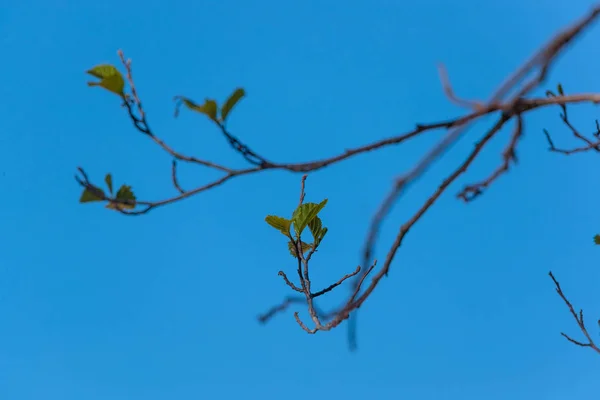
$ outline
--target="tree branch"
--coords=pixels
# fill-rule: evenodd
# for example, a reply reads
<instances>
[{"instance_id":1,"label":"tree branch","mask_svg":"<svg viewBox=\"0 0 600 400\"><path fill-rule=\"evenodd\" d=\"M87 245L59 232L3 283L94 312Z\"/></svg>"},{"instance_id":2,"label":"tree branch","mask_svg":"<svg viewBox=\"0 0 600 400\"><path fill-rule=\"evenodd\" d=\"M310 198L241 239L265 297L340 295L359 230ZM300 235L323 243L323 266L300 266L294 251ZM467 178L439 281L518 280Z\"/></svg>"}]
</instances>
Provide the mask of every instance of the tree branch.
<instances>
[{"instance_id":1,"label":"tree branch","mask_svg":"<svg viewBox=\"0 0 600 400\"><path fill-rule=\"evenodd\" d=\"M569 309L570 312L576 321L581 331L586 338L587 342L581 342L573 339L565 333L561 332L561 335L569 341L574 344L581 347L588 347L595 351L596 353L600 354L600 348L595 344L590 335L585 324L583 313L583 310L580 310L578 314L572 305L563 292L559 283L551 271L549 274L555 285L556 291L563 300ZM600 319L598 323L600 326Z\"/></svg>"},{"instance_id":2,"label":"tree branch","mask_svg":"<svg viewBox=\"0 0 600 400\"><path fill-rule=\"evenodd\" d=\"M556 150L548 132L546 134L551 150L565 154L600 149L600 128L595 135L597 140L592 141L579 134L567 118L566 105L578 103L600 103L600 94L592 93L551 95L544 98L530 97L530 93L544 82L551 67L557 58L575 38L595 21L600 13L600 5L596 5L587 16L559 33L520 67L499 86L486 103L462 99L455 95L444 67L440 66L439 71L443 89L450 101L468 109L467 113L459 117L429 124L417 124L415 128L402 134L354 148L324 159L300 163L281 163L271 162L251 151L249 147L227 131L223 122L215 121L231 147L243 156L250 166L242 169L231 168L206 160L186 155L177 151L155 135L150 128L133 79L130 60L126 60L122 52L118 53L126 70L131 94L124 95L124 105L135 128L150 138L163 150L173 157L172 172L173 185L178 193L172 196L152 201L145 200L135 201L136 210L117 209L125 215L140 215L162 206L176 203L221 185L233 178L269 170L284 170L295 173L313 172L362 154L403 143L431 131L445 132L435 145L411 169L395 178L392 186L372 219L363 248L361 266L371 266L361 273L360 267L320 292L312 293L309 269L309 262L315 248L305 257L300 236L294 241L300 287L294 286L284 273L280 272L286 284L295 291L302 293L315 328L309 328L300 320L297 311L294 315L299 325L309 333L333 329L347 318L365 302L389 270L405 236L437 200L472 164L487 144L510 120L515 120L515 127L502 156L502 163L485 180L466 186L457 196L469 202L484 192L495 180L508 171L511 162L516 162L517 145L523 134L525 114L541 108L558 104L563 110L562 118L577 139L585 143L584 147L567 150ZM409 188L466 133L473 123L488 115L496 116L496 121L480 138L475 146L409 219L401 225L380 269L364 287L366 279L375 268L376 261L371 261L381 226L392 208ZM185 191L178 185L175 159L220 171L223 175L215 180ZM313 302L314 298L330 291L353 276L354 280L348 300L333 313L325 314L318 312ZM287 297L284 302L258 318L263 322L297 302L297 298ZM79 169L82 178L76 177L77 183L89 190L99 190L91 182L83 169ZM119 200L102 194L100 198L111 203L133 205L130 200ZM301 184L300 205L304 199L305 174ZM329 319L328 323L322 323L320 318ZM582 312L580 316L583 325Z\"/></svg>"}]
</instances>

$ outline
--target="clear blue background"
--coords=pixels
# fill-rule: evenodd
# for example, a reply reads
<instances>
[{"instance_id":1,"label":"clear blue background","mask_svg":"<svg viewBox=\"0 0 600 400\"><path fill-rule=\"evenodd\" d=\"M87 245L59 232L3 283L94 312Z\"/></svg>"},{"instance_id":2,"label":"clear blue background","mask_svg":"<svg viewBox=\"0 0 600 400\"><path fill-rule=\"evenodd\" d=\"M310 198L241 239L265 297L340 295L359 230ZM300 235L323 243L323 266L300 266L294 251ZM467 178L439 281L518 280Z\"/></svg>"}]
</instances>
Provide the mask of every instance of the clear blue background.
<instances>
[{"instance_id":1,"label":"clear blue background","mask_svg":"<svg viewBox=\"0 0 600 400\"><path fill-rule=\"evenodd\" d=\"M549 128L559 145L576 145L552 108L526 117L524 139L519 146L520 163L474 203L466 205L453 198L462 185L485 177L500 161L510 130L501 133L459 184L453 187L410 233L386 278L359 312L359 352L347 352L345 327L310 337L297 326L290 311L307 312L300 305L261 327L254 318L290 293L276 272L295 268L281 236L262 221L267 214L287 215L297 203L300 176L282 171L238 178L215 190L141 217L125 217L96 205L78 205L80 190L72 176L81 164L98 183L110 171L116 183L132 184L139 198L152 200L175 194L170 182L170 158L131 126L115 95L86 85L85 70L102 62L118 63L116 52L121 47L133 61L137 84L155 133L183 151L234 166L245 165L206 120L189 112L173 120L173 95L185 94L200 101L208 96L223 99L239 84L249 93L232 116L230 128L259 152L277 161L305 161L336 154L345 149L410 130L417 123L449 118L463 112L445 99L437 77L436 62L444 62L459 96L482 99L557 30L589 11L591 3L580 1L332 1L87 1L67 0L5 2L0 9L1 86L0 139L0 397L7 400L184 399L304 399L308 397L390 399L598 399L599 355L565 342L559 331L582 337L546 273L553 270L576 306L585 308L594 337L599 337L594 322L600 315L598 252L590 239L599 230L597 154L568 157L549 153L541 128ZM410 167L441 133L432 133L412 143L355 158L309 176L307 183L307 201L330 200L322 215L331 232L313 263L314 286L322 287L356 267L369 221L395 176ZM395 208L384 227L376 256L383 258L398 229L483 133L486 125L477 125ZM600 90L597 67L599 29L584 36L553 70L547 88L561 81L568 92ZM191 166L182 170L181 185L189 188L215 178L215 173ZM570 110L583 132L592 132L597 110L585 106ZM331 307L348 294L343 287L319 305Z\"/></svg>"}]
</instances>

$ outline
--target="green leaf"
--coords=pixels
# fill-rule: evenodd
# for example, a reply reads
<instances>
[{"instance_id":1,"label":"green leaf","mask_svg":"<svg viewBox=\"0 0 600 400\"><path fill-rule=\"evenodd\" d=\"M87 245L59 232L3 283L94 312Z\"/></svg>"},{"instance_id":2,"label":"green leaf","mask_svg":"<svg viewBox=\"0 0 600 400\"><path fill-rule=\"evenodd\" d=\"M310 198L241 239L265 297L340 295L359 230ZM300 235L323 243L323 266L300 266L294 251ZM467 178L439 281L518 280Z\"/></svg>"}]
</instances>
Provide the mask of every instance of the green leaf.
<instances>
[{"instance_id":1,"label":"green leaf","mask_svg":"<svg viewBox=\"0 0 600 400\"><path fill-rule=\"evenodd\" d=\"M324 227L321 231L318 240L318 241L320 244L328 231L328 228Z\"/></svg>"},{"instance_id":2,"label":"green leaf","mask_svg":"<svg viewBox=\"0 0 600 400\"><path fill-rule=\"evenodd\" d=\"M563 88L561 84L559 83L557 87L558 93L562 96L564 96Z\"/></svg>"},{"instance_id":3,"label":"green leaf","mask_svg":"<svg viewBox=\"0 0 600 400\"><path fill-rule=\"evenodd\" d=\"M308 226L314 239L314 246L317 247L319 246L323 238L327 232L327 228L322 226L322 221L317 215L313 220L309 222Z\"/></svg>"},{"instance_id":4,"label":"green leaf","mask_svg":"<svg viewBox=\"0 0 600 400\"><path fill-rule=\"evenodd\" d=\"M288 243L288 247L289 251L292 256L296 257L296 252L295 245L294 241L289 241ZM313 248L313 246L314 245L303 242L301 242L302 250L303 254Z\"/></svg>"},{"instance_id":5,"label":"green leaf","mask_svg":"<svg viewBox=\"0 0 600 400\"><path fill-rule=\"evenodd\" d=\"M291 237L290 233L289 233L292 221L278 216L268 215L265 219L266 222L273 227L278 230L287 237Z\"/></svg>"},{"instance_id":6,"label":"green leaf","mask_svg":"<svg viewBox=\"0 0 600 400\"><path fill-rule=\"evenodd\" d=\"M116 199L122 201L128 201L130 204L111 202L105 207L111 209L120 209L118 210L127 209L131 209L135 208L135 204L136 198L134 194L131 189L131 186L126 185L122 185L116 195Z\"/></svg>"},{"instance_id":7,"label":"green leaf","mask_svg":"<svg viewBox=\"0 0 600 400\"><path fill-rule=\"evenodd\" d=\"M222 107L221 112L221 121L224 122L230 112L237 103L245 96L245 92L243 88L237 88L230 96L226 101Z\"/></svg>"},{"instance_id":8,"label":"green leaf","mask_svg":"<svg viewBox=\"0 0 600 400\"><path fill-rule=\"evenodd\" d=\"M97 78L102 79L119 74L117 68L112 65L108 64L101 64L103 65L98 65L87 71L87 73Z\"/></svg>"},{"instance_id":9,"label":"green leaf","mask_svg":"<svg viewBox=\"0 0 600 400\"><path fill-rule=\"evenodd\" d=\"M125 82L121 74L116 67L106 64L99 65L85 72L101 80L98 82L88 82L88 86L100 86L120 96L124 96L124 92Z\"/></svg>"},{"instance_id":10,"label":"green leaf","mask_svg":"<svg viewBox=\"0 0 600 400\"><path fill-rule=\"evenodd\" d=\"M112 177L110 173L108 173L105 177L105 181L108 187L109 191L109 192L112 196L113 192L112 179Z\"/></svg>"},{"instance_id":11,"label":"green leaf","mask_svg":"<svg viewBox=\"0 0 600 400\"><path fill-rule=\"evenodd\" d=\"M294 212L292 217L292 221L294 225L295 232L297 237L300 237L301 233L306 227L317 215L325 206L327 202L327 198L318 204L314 203L305 203L300 205Z\"/></svg>"},{"instance_id":12,"label":"green leaf","mask_svg":"<svg viewBox=\"0 0 600 400\"><path fill-rule=\"evenodd\" d=\"M82 203L101 201L105 200L105 195L102 189L96 188L97 187L92 187L90 188L85 188L80 198L79 202Z\"/></svg>"},{"instance_id":13,"label":"green leaf","mask_svg":"<svg viewBox=\"0 0 600 400\"><path fill-rule=\"evenodd\" d=\"M212 120L216 122L217 120L217 115L218 107L215 101L210 99L206 99L204 104L200 105L195 103L189 99L183 97L179 97L182 101L189 109L206 115Z\"/></svg>"},{"instance_id":14,"label":"green leaf","mask_svg":"<svg viewBox=\"0 0 600 400\"><path fill-rule=\"evenodd\" d=\"M315 239L317 238L322 228L322 223L321 219L317 216L313 220L309 222L308 226L311 232L311 233Z\"/></svg>"},{"instance_id":15,"label":"green leaf","mask_svg":"<svg viewBox=\"0 0 600 400\"><path fill-rule=\"evenodd\" d=\"M599 236L598 234L594 236L594 241L596 245L600 245L600 234Z\"/></svg>"}]
</instances>

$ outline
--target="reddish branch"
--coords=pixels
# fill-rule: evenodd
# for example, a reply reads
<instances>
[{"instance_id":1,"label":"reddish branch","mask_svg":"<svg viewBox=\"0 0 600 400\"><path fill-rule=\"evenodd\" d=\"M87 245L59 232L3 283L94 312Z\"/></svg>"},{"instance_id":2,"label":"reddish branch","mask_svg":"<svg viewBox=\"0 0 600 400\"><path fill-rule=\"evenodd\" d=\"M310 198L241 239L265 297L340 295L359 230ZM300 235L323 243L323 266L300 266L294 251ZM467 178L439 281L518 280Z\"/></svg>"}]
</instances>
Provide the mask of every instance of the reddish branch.
<instances>
[{"instance_id":1,"label":"reddish branch","mask_svg":"<svg viewBox=\"0 0 600 400\"><path fill-rule=\"evenodd\" d=\"M595 343L591 337L585 324L584 317L582 308L578 314L571 303L567 298L563 292L559 283L552 273L553 272L549 272L549 275L553 281L555 285L557 293L563 300L569 309L570 312L576 321L579 328L585 337L588 342L583 342L575 340L566 334L561 331L561 335L569 341L574 344L581 347L588 347L595 351L596 353L600 354L600 349ZM600 326L600 319L598 322Z\"/></svg>"},{"instance_id":2,"label":"reddish branch","mask_svg":"<svg viewBox=\"0 0 600 400\"><path fill-rule=\"evenodd\" d=\"M355 276L350 296L336 311L328 315L329 322L323 324L321 320L325 314L317 312L313 300L316 294L311 293L308 264L314 249L304 258L299 240L296 246L298 265L297 271L302 287L295 287L284 274L280 274L292 289L303 294L315 327L309 328L295 315L298 322L307 332L313 333L319 330L328 330L338 325L363 304L384 276L388 274L391 264L406 235L437 200L473 163L490 140L501 132L508 122L514 121L514 129L503 152L501 164L486 178L476 183L465 186L457 196L465 201L470 201L480 195L496 180L508 171L511 164L516 162L517 147L523 132L525 114L543 107L558 105L564 110L561 117L577 139L583 141L584 146L568 150L560 150L555 147L548 133L546 133L552 151L570 154L600 148L600 129L593 140L587 139L572 127L567 117L566 104L585 103L600 103L600 94L590 93L567 95L562 94L543 97L531 97L530 93L544 83L549 70L557 58L580 33L591 25L600 14L600 4L584 18L559 33L501 84L487 102L477 102L458 98L455 94L444 68L440 66L440 73L443 89L450 101L469 109L465 115L448 120L427 124L419 124L413 129L402 134L358 147L325 159L301 163L281 163L269 162L249 151L248 147L228 132L223 125L219 124L220 129L232 148L246 159L250 166L242 169L229 168L210 161L186 155L173 149L155 135L150 128L133 80L130 60L125 60L123 53L119 53L127 74L131 95L124 96L124 105L136 129L150 138L176 160L220 171L224 174L218 179L186 191L179 186L175 162L172 168L172 182L178 194L156 201L136 201L137 210L119 210L126 215L140 215L162 206L175 203L221 185L235 177L257 173L268 170L285 170L297 173L312 172L358 155L390 146L398 145L427 132L434 131L445 132L436 145L420 159L414 167L397 177L373 218L365 241L361 265L371 267L359 274L360 269L330 286L331 290L350 277ZM373 251L381 226L392 207L409 188L416 181L466 133L473 123L488 115L496 115L496 122L482 134L474 147L408 220L402 224L382 266L367 284L367 278L374 268ZM261 321L266 321L276 313L285 310L293 301L287 298L284 302L261 317ZM81 168L83 179L78 178L79 184L90 189L95 188ZM303 177L300 203L303 201L304 185ZM103 198L118 204L119 199Z\"/></svg>"}]
</instances>

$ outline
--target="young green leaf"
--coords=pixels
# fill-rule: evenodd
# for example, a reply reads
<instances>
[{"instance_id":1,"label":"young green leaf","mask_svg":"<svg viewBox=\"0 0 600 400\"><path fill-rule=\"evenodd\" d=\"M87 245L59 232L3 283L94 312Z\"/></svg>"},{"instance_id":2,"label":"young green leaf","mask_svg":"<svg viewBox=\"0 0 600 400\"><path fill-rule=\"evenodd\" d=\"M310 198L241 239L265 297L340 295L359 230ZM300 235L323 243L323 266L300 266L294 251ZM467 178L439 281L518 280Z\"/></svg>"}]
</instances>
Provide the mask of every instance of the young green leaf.
<instances>
[{"instance_id":1,"label":"young green leaf","mask_svg":"<svg viewBox=\"0 0 600 400\"><path fill-rule=\"evenodd\" d=\"M318 247L321 243L329 228L322 227L322 221L317 215L308 225L309 228L314 239L314 247Z\"/></svg>"},{"instance_id":2,"label":"young green leaf","mask_svg":"<svg viewBox=\"0 0 600 400\"><path fill-rule=\"evenodd\" d=\"M328 231L328 228L325 227L321 229L318 239L318 243L320 244Z\"/></svg>"},{"instance_id":3,"label":"young green leaf","mask_svg":"<svg viewBox=\"0 0 600 400\"><path fill-rule=\"evenodd\" d=\"M112 65L108 64L100 64L85 72L97 78L102 79L119 74L120 74L116 67Z\"/></svg>"},{"instance_id":4,"label":"young green leaf","mask_svg":"<svg viewBox=\"0 0 600 400\"><path fill-rule=\"evenodd\" d=\"M313 220L309 222L308 226L314 239L314 245L315 247L319 246L321 241L323 237L327 231L327 228L322 227L322 222L321 220L317 215Z\"/></svg>"},{"instance_id":5,"label":"young green leaf","mask_svg":"<svg viewBox=\"0 0 600 400\"><path fill-rule=\"evenodd\" d=\"M226 101L222 107L221 112L221 121L224 122L230 112L237 103L245 96L245 92L243 88L237 88Z\"/></svg>"},{"instance_id":6,"label":"young green leaf","mask_svg":"<svg viewBox=\"0 0 600 400\"><path fill-rule=\"evenodd\" d=\"M113 192L112 179L112 177L110 173L108 173L105 177L105 181L109 190L109 192L112 196Z\"/></svg>"},{"instance_id":7,"label":"young green leaf","mask_svg":"<svg viewBox=\"0 0 600 400\"><path fill-rule=\"evenodd\" d=\"M265 218L266 222L273 227L278 230L283 234L288 237L290 237L290 233L291 221L282 217L270 215Z\"/></svg>"},{"instance_id":8,"label":"young green leaf","mask_svg":"<svg viewBox=\"0 0 600 400\"><path fill-rule=\"evenodd\" d=\"M315 239L317 238L322 228L322 222L321 220L317 215L313 220L309 222L308 226L311 232L311 233Z\"/></svg>"},{"instance_id":9,"label":"young green leaf","mask_svg":"<svg viewBox=\"0 0 600 400\"><path fill-rule=\"evenodd\" d=\"M178 97L189 109L206 115L212 120L216 122L217 120L217 115L218 107L215 101L210 99L206 99L204 104L199 105L195 103L189 99L182 97Z\"/></svg>"},{"instance_id":10,"label":"young green leaf","mask_svg":"<svg viewBox=\"0 0 600 400\"><path fill-rule=\"evenodd\" d=\"M101 80L98 82L88 82L88 86L100 86L120 96L124 96L124 92L125 82L122 75L114 66L106 64L99 65L85 72Z\"/></svg>"},{"instance_id":11,"label":"young green leaf","mask_svg":"<svg viewBox=\"0 0 600 400\"><path fill-rule=\"evenodd\" d=\"M295 244L293 241L289 241L288 243L288 247L290 254L294 257L296 257L296 253ZM302 250L303 254L313 248L313 246L314 245L303 242L301 242Z\"/></svg>"},{"instance_id":12,"label":"young green leaf","mask_svg":"<svg viewBox=\"0 0 600 400\"><path fill-rule=\"evenodd\" d=\"M599 236L598 234L594 236L594 240L595 244L600 245L600 234Z\"/></svg>"},{"instance_id":13,"label":"young green leaf","mask_svg":"<svg viewBox=\"0 0 600 400\"><path fill-rule=\"evenodd\" d=\"M127 209L131 209L135 208L135 204L136 198L134 194L131 189L131 186L126 185L122 185L116 195L116 199L122 201L126 201L129 203L123 203L109 202L106 207L110 209L120 209L118 210Z\"/></svg>"},{"instance_id":14,"label":"young green leaf","mask_svg":"<svg viewBox=\"0 0 600 400\"><path fill-rule=\"evenodd\" d=\"M103 201L105 197L103 190L95 187L91 187L93 188L85 188L80 198L79 202L82 203L92 202L99 201Z\"/></svg>"},{"instance_id":15,"label":"young green leaf","mask_svg":"<svg viewBox=\"0 0 600 400\"><path fill-rule=\"evenodd\" d=\"M557 87L558 93L562 96L564 96L564 93L562 85L559 83Z\"/></svg>"},{"instance_id":16,"label":"young green leaf","mask_svg":"<svg viewBox=\"0 0 600 400\"><path fill-rule=\"evenodd\" d=\"M294 212L292 218L296 235L298 238L302 232L306 227L317 215L325 206L327 202L327 198L318 204L314 203L305 203L300 205Z\"/></svg>"}]
</instances>

